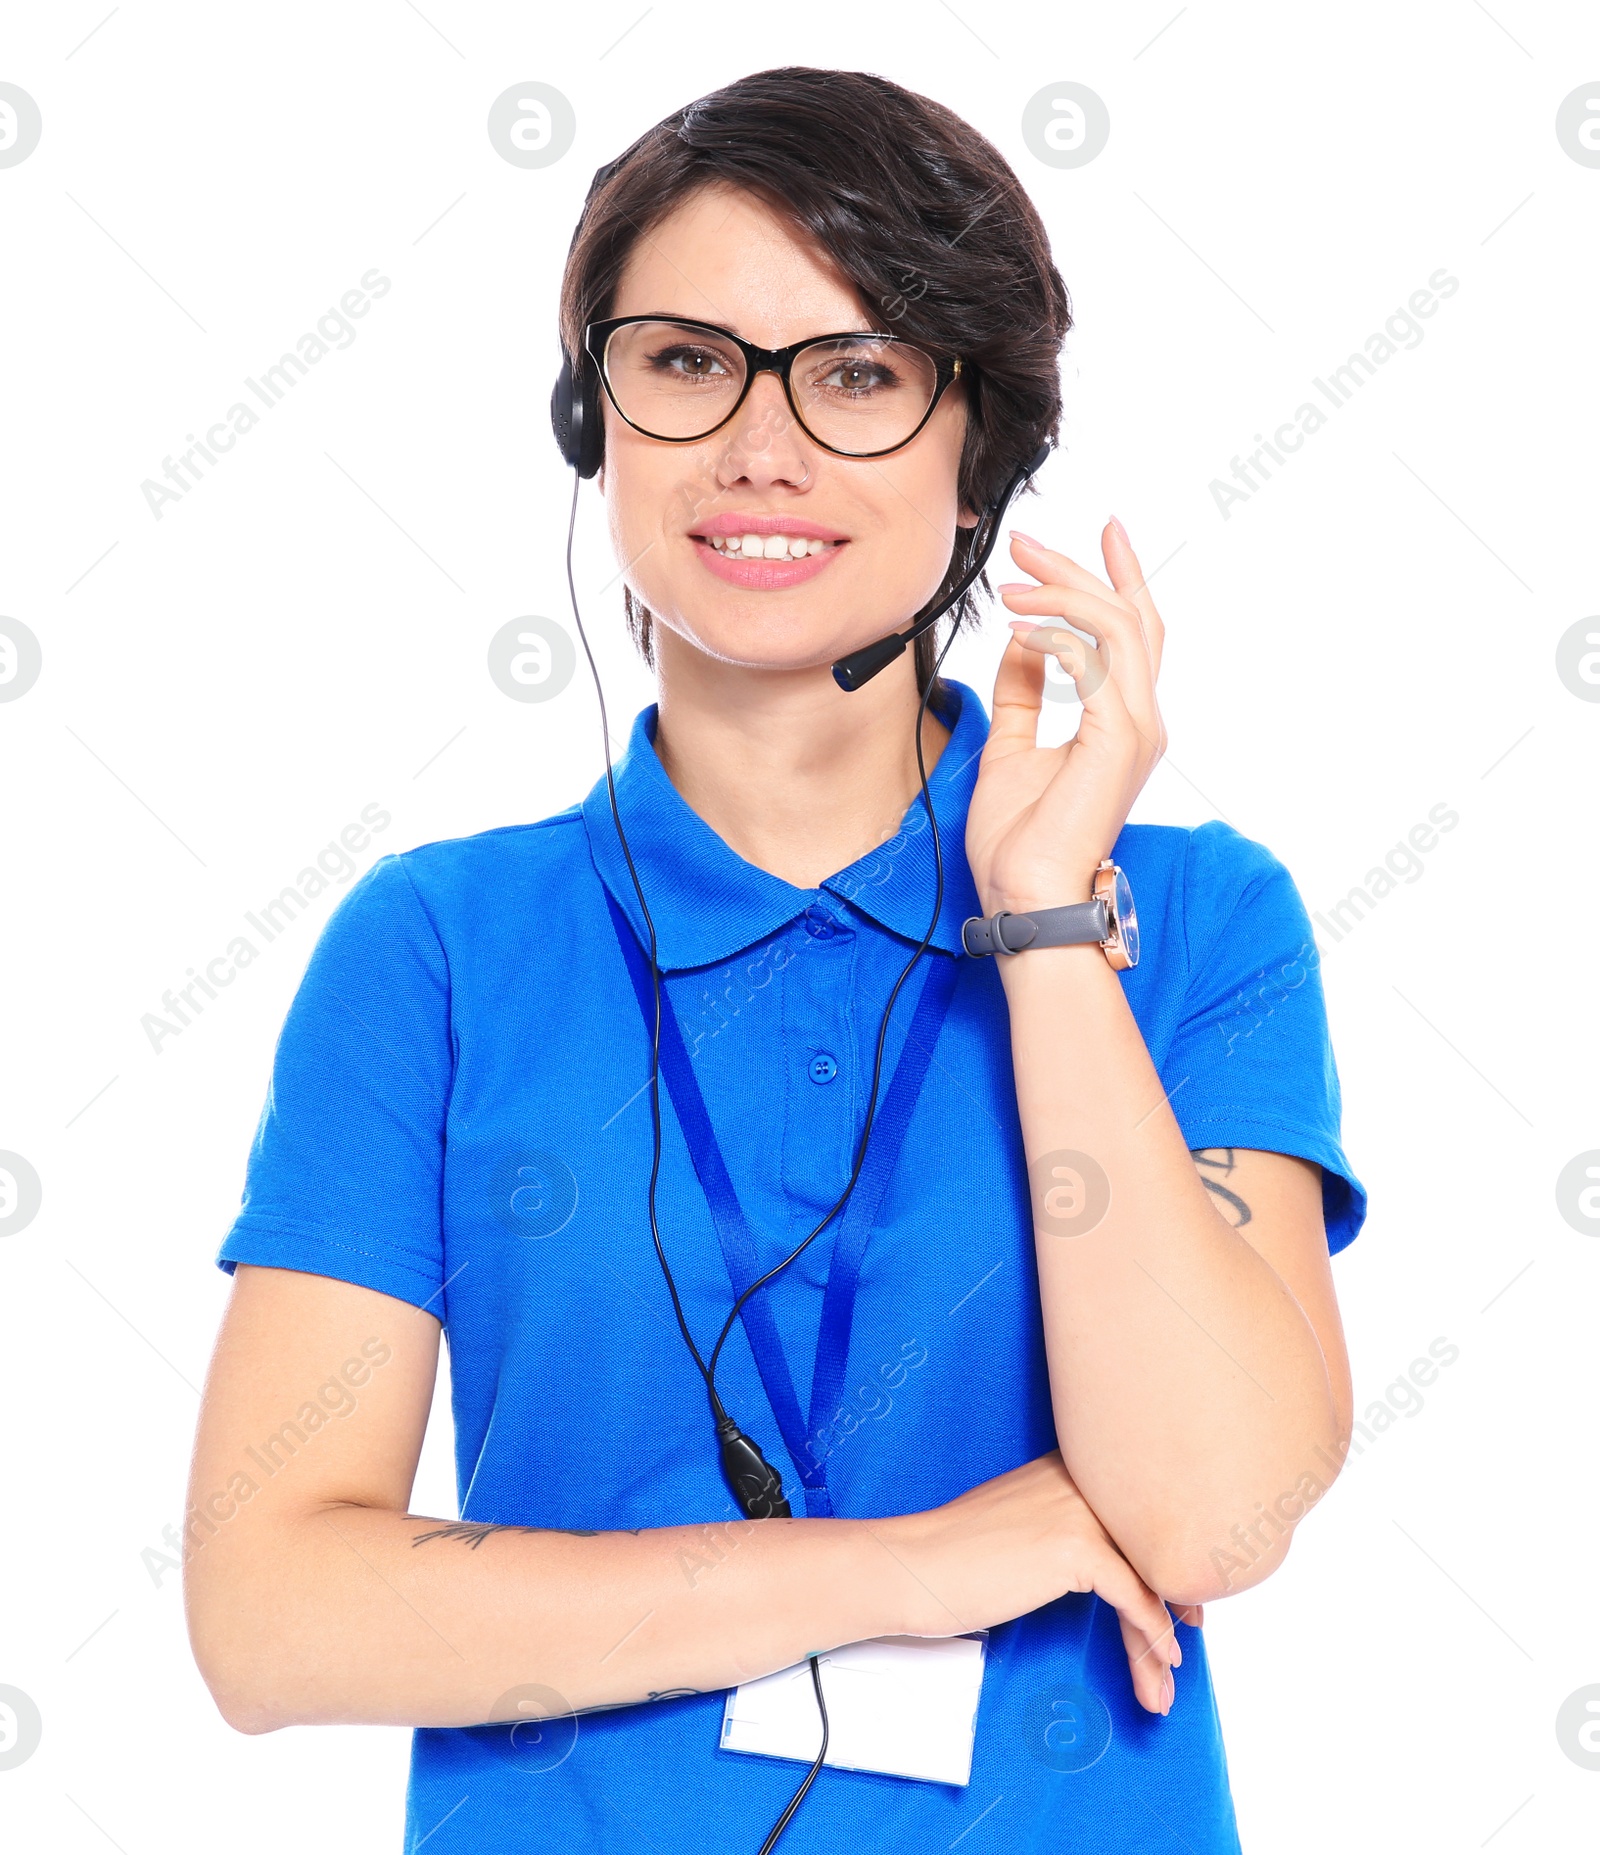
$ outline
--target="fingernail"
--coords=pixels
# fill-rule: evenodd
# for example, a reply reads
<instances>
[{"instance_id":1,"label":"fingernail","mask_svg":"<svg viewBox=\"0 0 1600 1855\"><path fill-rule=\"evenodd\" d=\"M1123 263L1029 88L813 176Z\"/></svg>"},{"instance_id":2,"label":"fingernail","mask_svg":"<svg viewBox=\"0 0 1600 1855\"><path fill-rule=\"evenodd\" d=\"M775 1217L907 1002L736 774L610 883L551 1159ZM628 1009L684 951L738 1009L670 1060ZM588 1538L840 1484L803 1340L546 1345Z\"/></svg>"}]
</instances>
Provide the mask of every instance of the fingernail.
<instances>
[{"instance_id":1,"label":"fingernail","mask_svg":"<svg viewBox=\"0 0 1600 1855\"><path fill-rule=\"evenodd\" d=\"M1033 584L1020 582L1000 583L996 590L1001 593L1014 592L1031 592L1039 589Z\"/></svg>"},{"instance_id":2,"label":"fingernail","mask_svg":"<svg viewBox=\"0 0 1600 1855\"><path fill-rule=\"evenodd\" d=\"M1014 618L1007 621L1009 628L1020 633L1035 631L1041 628L1041 622L1025 619Z\"/></svg>"},{"instance_id":3,"label":"fingernail","mask_svg":"<svg viewBox=\"0 0 1600 1855\"><path fill-rule=\"evenodd\" d=\"M1126 530L1120 520L1114 514L1109 517L1110 525L1114 527L1126 545L1131 546Z\"/></svg>"},{"instance_id":4,"label":"fingernail","mask_svg":"<svg viewBox=\"0 0 1600 1855\"><path fill-rule=\"evenodd\" d=\"M1019 530L1013 529L1009 531L1012 538L1036 547L1045 546L1035 538Z\"/></svg>"}]
</instances>

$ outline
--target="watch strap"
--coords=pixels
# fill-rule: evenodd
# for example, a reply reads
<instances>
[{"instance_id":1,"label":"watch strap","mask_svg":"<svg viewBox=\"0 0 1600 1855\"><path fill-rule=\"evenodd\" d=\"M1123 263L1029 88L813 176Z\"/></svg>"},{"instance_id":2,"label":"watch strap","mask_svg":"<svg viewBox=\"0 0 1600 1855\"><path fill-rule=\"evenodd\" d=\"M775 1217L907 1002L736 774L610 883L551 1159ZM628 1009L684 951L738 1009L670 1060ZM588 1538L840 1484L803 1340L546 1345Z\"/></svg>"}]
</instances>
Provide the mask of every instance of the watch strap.
<instances>
[{"instance_id":1,"label":"watch strap","mask_svg":"<svg viewBox=\"0 0 1600 1855\"><path fill-rule=\"evenodd\" d=\"M1099 899L1021 914L1000 911L990 918L974 917L965 921L961 935L966 953L975 957L1018 953L1030 948L1044 948L1105 942L1111 935L1110 913L1105 901Z\"/></svg>"}]
</instances>

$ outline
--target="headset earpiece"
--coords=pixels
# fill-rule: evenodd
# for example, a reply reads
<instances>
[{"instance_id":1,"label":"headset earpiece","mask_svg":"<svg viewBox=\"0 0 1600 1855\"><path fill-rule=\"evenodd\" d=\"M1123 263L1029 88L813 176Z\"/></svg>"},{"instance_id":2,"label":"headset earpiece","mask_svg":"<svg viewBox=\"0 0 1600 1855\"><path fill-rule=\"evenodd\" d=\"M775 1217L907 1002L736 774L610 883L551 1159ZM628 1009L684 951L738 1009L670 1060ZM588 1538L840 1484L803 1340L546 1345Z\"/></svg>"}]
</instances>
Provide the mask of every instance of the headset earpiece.
<instances>
[{"instance_id":1,"label":"headset earpiece","mask_svg":"<svg viewBox=\"0 0 1600 1855\"><path fill-rule=\"evenodd\" d=\"M603 457L603 422L593 364L585 354L576 375L570 357L565 355L550 401L552 428L563 459L584 480L595 477Z\"/></svg>"}]
</instances>

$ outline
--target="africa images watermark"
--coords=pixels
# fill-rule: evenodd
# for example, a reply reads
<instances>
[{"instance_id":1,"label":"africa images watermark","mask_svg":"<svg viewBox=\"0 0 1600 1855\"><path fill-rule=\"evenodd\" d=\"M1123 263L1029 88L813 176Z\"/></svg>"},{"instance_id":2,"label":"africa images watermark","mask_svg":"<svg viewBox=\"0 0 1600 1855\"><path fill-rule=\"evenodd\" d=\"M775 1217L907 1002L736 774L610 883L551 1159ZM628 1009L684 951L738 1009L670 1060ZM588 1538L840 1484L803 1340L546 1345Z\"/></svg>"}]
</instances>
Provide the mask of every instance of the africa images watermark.
<instances>
[{"instance_id":1,"label":"africa images watermark","mask_svg":"<svg viewBox=\"0 0 1600 1855\"><path fill-rule=\"evenodd\" d=\"M860 1406L859 1415L848 1402L840 1404L834 1415L806 1439L804 1448L810 1464L820 1468L851 1436L864 1429L867 1418L880 1422L895 1406L883 1387L901 1390L912 1371L928 1361L928 1348L914 1337L901 1343L894 1356L878 1363L875 1379L871 1372L853 1394ZM754 1518L736 1517L704 1524L699 1530L699 1551L680 1546L674 1556L690 1588L697 1587L700 1578L717 1567L764 1522Z\"/></svg>"},{"instance_id":2,"label":"africa images watermark","mask_svg":"<svg viewBox=\"0 0 1600 1855\"><path fill-rule=\"evenodd\" d=\"M1459 814L1443 801L1431 807L1426 820L1411 827L1405 840L1396 842L1386 854L1382 865L1369 869L1361 885L1353 886L1341 900L1311 918L1338 942L1401 882L1412 885L1426 872L1420 856L1438 847L1440 836L1453 830L1460 822Z\"/></svg>"},{"instance_id":3,"label":"africa images watermark","mask_svg":"<svg viewBox=\"0 0 1600 1855\"><path fill-rule=\"evenodd\" d=\"M250 1460L209 1496L189 1504L182 1528L169 1523L161 1535L170 1552L148 1546L141 1550L141 1562L156 1587L195 1552L202 1549L260 1491L262 1486L290 1464L318 1433L354 1413L360 1403L354 1393L393 1357L392 1347L376 1335L362 1342L359 1357L350 1357L302 1402L295 1414L257 1444L247 1445L242 1453Z\"/></svg>"},{"instance_id":4,"label":"africa images watermark","mask_svg":"<svg viewBox=\"0 0 1600 1855\"><path fill-rule=\"evenodd\" d=\"M393 285L375 266L361 275L359 286L344 293L338 308L328 307L311 330L299 337L295 352L286 352L257 378L245 375L245 384L264 408L273 411L314 365L334 349L348 349L358 336L352 320L363 318ZM187 450L175 461L170 455L162 460L165 483L147 477L140 488L154 519L161 521L167 504L177 503L205 478L204 465L214 465L260 422L261 415L242 399L230 406L219 420L209 427L203 441L192 431L186 434Z\"/></svg>"},{"instance_id":5,"label":"africa images watermark","mask_svg":"<svg viewBox=\"0 0 1600 1855\"><path fill-rule=\"evenodd\" d=\"M392 822L390 814L373 801L362 808L359 822L351 822L317 854L316 863L301 870L295 881L257 909L245 911L244 918L265 945L271 942L331 884L347 882L357 869L351 853L365 849L372 834L381 833ZM250 936L240 933L230 940L224 950L206 963L203 972L190 965L186 983L163 993L161 1012L145 1012L140 1021L154 1055L161 1055L165 1041L182 1033L205 1009L202 999L215 1000L262 951Z\"/></svg>"},{"instance_id":6,"label":"africa images watermark","mask_svg":"<svg viewBox=\"0 0 1600 1855\"><path fill-rule=\"evenodd\" d=\"M1326 379L1315 375L1311 382L1332 409L1343 409L1378 368L1402 349L1415 349L1426 336L1420 322L1436 314L1441 302L1456 294L1460 282L1442 266L1427 279L1427 286L1412 292L1406 308L1395 308L1380 330L1368 336L1361 351L1352 352L1342 364L1330 370ZM1270 441L1259 431L1254 434L1258 448L1245 459L1231 458L1232 482L1214 478L1208 486L1222 518L1228 521L1234 504L1244 502L1265 485L1273 474L1266 459L1280 467L1329 421L1329 414L1312 401L1305 401L1275 430Z\"/></svg>"},{"instance_id":7,"label":"africa images watermark","mask_svg":"<svg viewBox=\"0 0 1600 1855\"><path fill-rule=\"evenodd\" d=\"M1441 837L1459 825L1459 814L1442 801L1431 808L1425 821L1417 824L1387 852L1383 864L1369 869L1362 885L1353 886L1340 901L1312 915L1310 919L1337 943L1400 883L1410 884L1420 879L1426 868L1420 857L1438 846ZM1237 991L1232 1014L1215 1022L1230 1056L1241 1041L1250 1037L1321 964L1324 948L1315 940L1303 943L1296 955L1269 975L1267 968L1259 968L1249 988Z\"/></svg>"},{"instance_id":8,"label":"africa images watermark","mask_svg":"<svg viewBox=\"0 0 1600 1855\"><path fill-rule=\"evenodd\" d=\"M1278 1542L1328 1491L1346 1461L1359 1456L1402 1417L1416 1417L1424 1407L1422 1392L1436 1384L1441 1368L1453 1365L1460 1356L1459 1347L1443 1335L1430 1342L1426 1357L1419 1356L1385 1389L1384 1396L1369 1403L1361 1418L1353 1419L1351 1436L1336 1454L1319 1447L1313 1452L1319 1460L1268 1506L1257 1501L1253 1517L1232 1527L1227 1545L1212 1548L1209 1563L1229 1587L1236 1574L1247 1570ZM1265 1537L1270 1528L1275 1537Z\"/></svg>"},{"instance_id":9,"label":"africa images watermark","mask_svg":"<svg viewBox=\"0 0 1600 1855\"><path fill-rule=\"evenodd\" d=\"M1271 978L1263 966L1254 977L1252 992L1241 989L1235 996L1235 1010L1229 1020L1216 1019L1216 1026L1225 1041L1225 1055L1231 1055L1240 1041L1251 1036L1276 1009L1284 1004L1289 994L1302 986L1321 962L1321 951L1313 941L1303 943L1294 958L1280 965Z\"/></svg>"}]
</instances>

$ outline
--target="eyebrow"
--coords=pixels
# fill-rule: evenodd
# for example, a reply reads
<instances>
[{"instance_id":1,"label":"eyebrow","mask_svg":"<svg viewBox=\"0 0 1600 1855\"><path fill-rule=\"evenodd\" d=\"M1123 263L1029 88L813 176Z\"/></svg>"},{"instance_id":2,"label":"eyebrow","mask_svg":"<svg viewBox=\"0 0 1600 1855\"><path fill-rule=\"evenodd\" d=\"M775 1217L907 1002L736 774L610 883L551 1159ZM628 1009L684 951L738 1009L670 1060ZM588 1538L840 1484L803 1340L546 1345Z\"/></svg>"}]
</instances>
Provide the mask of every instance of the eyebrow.
<instances>
[{"instance_id":1,"label":"eyebrow","mask_svg":"<svg viewBox=\"0 0 1600 1855\"><path fill-rule=\"evenodd\" d=\"M733 335L757 347L768 348L768 344L754 340L730 325L719 325L694 316L686 316L674 311L653 309L635 312L642 317L672 321L688 321L713 331ZM776 349L839 335L869 335L892 340L901 339L891 332L872 326L857 328L832 328L820 331L817 335L798 337L797 342L776 344Z\"/></svg>"}]
</instances>

